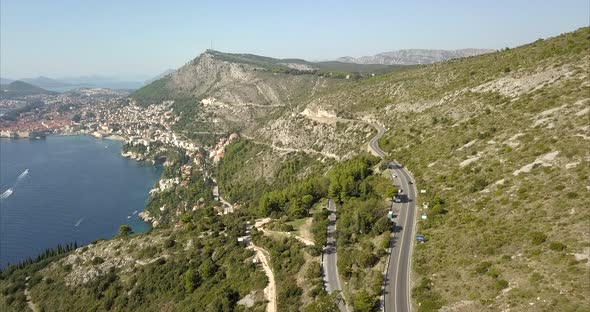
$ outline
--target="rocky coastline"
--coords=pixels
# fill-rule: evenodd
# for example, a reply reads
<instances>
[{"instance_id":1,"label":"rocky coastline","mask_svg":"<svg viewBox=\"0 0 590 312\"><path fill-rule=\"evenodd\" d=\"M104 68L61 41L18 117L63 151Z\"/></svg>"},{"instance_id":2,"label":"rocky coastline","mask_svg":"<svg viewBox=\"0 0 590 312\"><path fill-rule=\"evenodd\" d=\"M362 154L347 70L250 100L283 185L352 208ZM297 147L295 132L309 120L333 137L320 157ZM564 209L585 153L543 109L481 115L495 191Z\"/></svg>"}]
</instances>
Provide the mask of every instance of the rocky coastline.
<instances>
[{"instance_id":1,"label":"rocky coastline","mask_svg":"<svg viewBox=\"0 0 590 312\"><path fill-rule=\"evenodd\" d=\"M0 138L22 139L33 139L42 138L46 137L47 134L45 132L35 131L0 131Z\"/></svg>"}]
</instances>

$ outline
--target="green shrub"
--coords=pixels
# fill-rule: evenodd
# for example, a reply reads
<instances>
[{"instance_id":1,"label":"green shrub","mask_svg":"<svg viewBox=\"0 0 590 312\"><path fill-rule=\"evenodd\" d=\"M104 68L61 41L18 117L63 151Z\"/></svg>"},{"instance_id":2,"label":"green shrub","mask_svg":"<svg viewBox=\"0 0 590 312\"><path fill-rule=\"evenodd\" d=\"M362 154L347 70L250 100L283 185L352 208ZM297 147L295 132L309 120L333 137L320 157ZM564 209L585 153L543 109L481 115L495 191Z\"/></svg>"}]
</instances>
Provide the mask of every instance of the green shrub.
<instances>
[{"instance_id":1,"label":"green shrub","mask_svg":"<svg viewBox=\"0 0 590 312\"><path fill-rule=\"evenodd\" d=\"M535 231L530 234L531 239L531 243L534 245L539 245L545 242L547 238L546 234L542 233L544 232Z\"/></svg>"},{"instance_id":2,"label":"green shrub","mask_svg":"<svg viewBox=\"0 0 590 312\"><path fill-rule=\"evenodd\" d=\"M362 290L354 296L353 305L355 311L364 312L368 312L373 311L374 308L377 302L377 298L371 295L365 290Z\"/></svg>"},{"instance_id":3,"label":"green shrub","mask_svg":"<svg viewBox=\"0 0 590 312\"><path fill-rule=\"evenodd\" d=\"M199 281L199 277L196 273L191 267L190 269L185 272L184 277L184 283L185 291L191 293L189 292L193 292L196 287L198 287Z\"/></svg>"},{"instance_id":4,"label":"green shrub","mask_svg":"<svg viewBox=\"0 0 590 312\"><path fill-rule=\"evenodd\" d=\"M549 246L550 249L554 251L561 251L565 250L567 246L564 244L560 242L551 242Z\"/></svg>"},{"instance_id":5,"label":"green shrub","mask_svg":"<svg viewBox=\"0 0 590 312\"><path fill-rule=\"evenodd\" d=\"M507 281L503 279L497 279L494 286L496 290L501 290L507 288L509 285L508 281Z\"/></svg>"},{"instance_id":6,"label":"green shrub","mask_svg":"<svg viewBox=\"0 0 590 312\"><path fill-rule=\"evenodd\" d=\"M309 264L307 269L305 275L308 280L313 280L317 278L321 277L321 264L315 261Z\"/></svg>"},{"instance_id":7,"label":"green shrub","mask_svg":"<svg viewBox=\"0 0 590 312\"><path fill-rule=\"evenodd\" d=\"M476 266L475 271L478 274L486 274L492 265L492 263L488 261L485 261L480 263Z\"/></svg>"},{"instance_id":8,"label":"green shrub","mask_svg":"<svg viewBox=\"0 0 590 312\"><path fill-rule=\"evenodd\" d=\"M479 177L475 179L471 186L469 190L472 194L473 193L483 190L489 184L488 180L483 177Z\"/></svg>"},{"instance_id":9,"label":"green shrub","mask_svg":"<svg viewBox=\"0 0 590 312\"><path fill-rule=\"evenodd\" d=\"M578 194L575 192L568 192L566 195L567 198L570 199L574 199L578 197Z\"/></svg>"},{"instance_id":10,"label":"green shrub","mask_svg":"<svg viewBox=\"0 0 590 312\"><path fill-rule=\"evenodd\" d=\"M443 306L441 297L432 287L432 281L427 278L423 278L418 286L414 288L412 292L412 296L419 304L419 311L437 311Z\"/></svg>"},{"instance_id":11,"label":"green shrub","mask_svg":"<svg viewBox=\"0 0 590 312\"><path fill-rule=\"evenodd\" d=\"M534 272L529 279L530 282L534 284L538 283L539 282L543 279L542 275L540 273Z\"/></svg>"},{"instance_id":12,"label":"green shrub","mask_svg":"<svg viewBox=\"0 0 590 312\"><path fill-rule=\"evenodd\" d=\"M118 235L121 236L127 236L133 233L132 228L128 225L121 225L119 229L119 231Z\"/></svg>"},{"instance_id":13,"label":"green shrub","mask_svg":"<svg viewBox=\"0 0 590 312\"><path fill-rule=\"evenodd\" d=\"M170 248L174 247L176 243L174 239L171 239L169 238L165 240L164 245L165 248Z\"/></svg>"}]
</instances>

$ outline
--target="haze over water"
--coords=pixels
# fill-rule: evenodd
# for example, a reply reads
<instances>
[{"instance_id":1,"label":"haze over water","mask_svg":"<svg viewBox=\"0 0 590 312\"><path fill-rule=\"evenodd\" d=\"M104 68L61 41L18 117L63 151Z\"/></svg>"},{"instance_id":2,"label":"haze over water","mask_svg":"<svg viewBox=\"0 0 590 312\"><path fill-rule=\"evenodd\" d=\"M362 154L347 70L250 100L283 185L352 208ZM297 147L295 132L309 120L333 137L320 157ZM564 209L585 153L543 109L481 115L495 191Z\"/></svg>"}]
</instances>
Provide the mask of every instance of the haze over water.
<instances>
[{"instance_id":1,"label":"haze over water","mask_svg":"<svg viewBox=\"0 0 590 312\"><path fill-rule=\"evenodd\" d=\"M15 263L29 257L34 257L47 248L76 241L79 245L88 243L99 238L109 238L116 234L120 225L129 224L135 232L147 230L148 226L140 220L134 212L143 210L151 188L161 175L161 168L127 159L120 156L122 142L95 139L87 136L50 136L41 140L20 140L0 139L0 244L0 267L5 267L9 263Z\"/></svg>"}]
</instances>

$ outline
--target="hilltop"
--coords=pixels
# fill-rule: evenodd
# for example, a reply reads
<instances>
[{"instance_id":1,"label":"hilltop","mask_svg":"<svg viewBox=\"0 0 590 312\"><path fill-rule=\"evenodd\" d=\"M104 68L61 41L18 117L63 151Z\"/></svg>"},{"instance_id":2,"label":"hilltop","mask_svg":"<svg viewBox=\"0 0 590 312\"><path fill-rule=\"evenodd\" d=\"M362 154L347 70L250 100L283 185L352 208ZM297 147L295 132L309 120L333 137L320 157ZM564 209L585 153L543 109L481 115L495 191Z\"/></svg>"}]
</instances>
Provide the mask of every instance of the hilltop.
<instances>
[{"instance_id":1,"label":"hilltop","mask_svg":"<svg viewBox=\"0 0 590 312\"><path fill-rule=\"evenodd\" d=\"M167 71L160 78L135 92L131 96L145 105L155 102L163 98L180 98L188 96L201 99L206 91L215 91L213 84L225 84L230 78L235 82L242 82L237 88L245 89L249 86L244 84L245 78L251 78L256 80L250 85L255 86L257 80L271 81L280 84L289 84L296 87L301 80L315 82L314 77L341 78L356 78L391 72L406 67L372 64L368 65L347 63L334 61L326 62L311 62L300 59L280 59L250 54L225 53L213 50L208 50L176 71ZM275 100L272 95L267 94L268 99L240 97L235 100L241 102L257 100L257 103L287 101L279 95ZM203 76L209 73L222 73L226 70L232 70L217 78L217 82L212 76ZM297 79L292 76L305 75Z\"/></svg>"},{"instance_id":2,"label":"hilltop","mask_svg":"<svg viewBox=\"0 0 590 312\"><path fill-rule=\"evenodd\" d=\"M239 130L246 136L267 144L282 146L288 142L297 143L296 149L301 149L324 155L352 155L349 144L353 140L360 141L373 130L370 126L354 124L342 123L343 131L350 133L346 137L336 135L335 129L325 123L335 124L339 119L328 112L312 111L305 111L304 106L330 87L349 84L353 81L385 71L393 71L405 69L406 67L354 65L335 62L313 63L297 59L278 59L248 54L231 54L208 50L173 73L134 92L129 96L144 106L166 100L176 100L176 110L186 112L180 116L182 127L178 129L190 136L190 132L211 131L219 132L235 130ZM298 133L286 136L279 133L286 123L299 124ZM314 132L323 132L325 137L319 140L309 135ZM318 123L308 123L309 118L326 121ZM346 72L353 69L361 69L363 72ZM271 133L270 129L278 129Z\"/></svg>"},{"instance_id":3,"label":"hilltop","mask_svg":"<svg viewBox=\"0 0 590 312\"><path fill-rule=\"evenodd\" d=\"M31 84L21 81L14 81L8 84L0 86L2 93L2 98L6 99L18 97L22 97L30 95L47 94L55 94L58 92L49 91Z\"/></svg>"}]
</instances>

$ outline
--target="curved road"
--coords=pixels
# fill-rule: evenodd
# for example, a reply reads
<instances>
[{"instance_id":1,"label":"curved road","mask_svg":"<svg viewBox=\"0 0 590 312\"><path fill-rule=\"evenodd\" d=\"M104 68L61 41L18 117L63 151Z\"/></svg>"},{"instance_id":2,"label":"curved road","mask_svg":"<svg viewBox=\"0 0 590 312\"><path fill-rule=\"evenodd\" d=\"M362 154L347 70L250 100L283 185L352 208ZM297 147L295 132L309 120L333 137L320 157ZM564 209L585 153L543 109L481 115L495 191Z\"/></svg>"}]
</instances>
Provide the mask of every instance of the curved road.
<instances>
[{"instance_id":1,"label":"curved road","mask_svg":"<svg viewBox=\"0 0 590 312\"><path fill-rule=\"evenodd\" d=\"M401 203L393 203L391 209L397 217L395 221L395 227L390 240L389 255L387 262L385 273L382 303L383 311L389 311L400 312L411 311L410 282L411 257L413 245L413 238L415 230L416 206L415 208L416 189L410 174L400 165L394 162L390 162L389 169L395 184L398 188L402 190L401 197ZM382 135L385 133L386 129L380 126L372 124L378 131L376 136L371 139L368 145L369 151L383 159L386 155L384 151L380 149L378 142Z\"/></svg>"}]
</instances>

